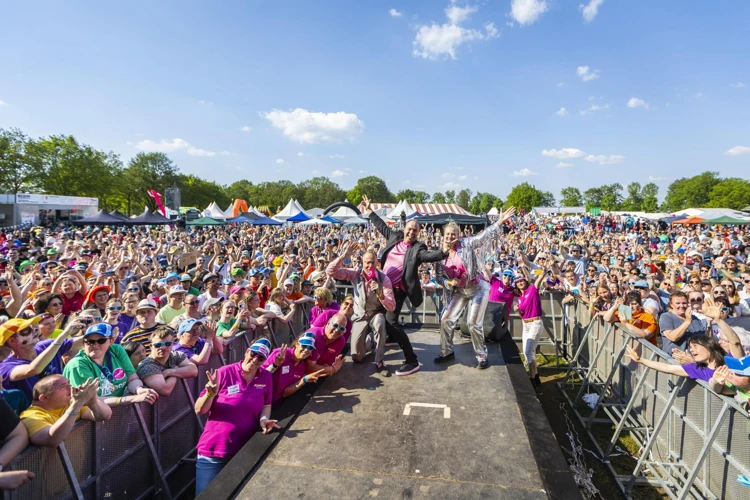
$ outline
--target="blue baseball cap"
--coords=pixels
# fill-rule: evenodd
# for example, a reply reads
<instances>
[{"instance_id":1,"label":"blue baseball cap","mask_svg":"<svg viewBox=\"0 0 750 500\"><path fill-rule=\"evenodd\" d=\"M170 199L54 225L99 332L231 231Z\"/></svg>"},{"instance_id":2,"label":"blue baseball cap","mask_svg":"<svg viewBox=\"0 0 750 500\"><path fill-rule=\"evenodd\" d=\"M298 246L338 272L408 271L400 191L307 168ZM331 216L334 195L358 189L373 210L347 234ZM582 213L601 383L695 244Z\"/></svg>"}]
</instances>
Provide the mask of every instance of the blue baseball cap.
<instances>
[{"instance_id":1,"label":"blue baseball cap","mask_svg":"<svg viewBox=\"0 0 750 500\"><path fill-rule=\"evenodd\" d=\"M266 358L268 357L271 351L271 344L269 340L264 338L259 339L250 346L250 351L258 353L262 355Z\"/></svg>"},{"instance_id":2,"label":"blue baseball cap","mask_svg":"<svg viewBox=\"0 0 750 500\"><path fill-rule=\"evenodd\" d=\"M260 273L261 271L262 270L255 268L251 268L248 273L248 277L251 277L256 275Z\"/></svg>"},{"instance_id":3,"label":"blue baseball cap","mask_svg":"<svg viewBox=\"0 0 750 500\"><path fill-rule=\"evenodd\" d=\"M88 327L82 338L85 338L91 335L98 334L106 338L111 338L113 334L112 327L107 323L99 323Z\"/></svg>"},{"instance_id":4,"label":"blue baseball cap","mask_svg":"<svg viewBox=\"0 0 750 500\"><path fill-rule=\"evenodd\" d=\"M181 278L181 277L178 273L174 272L170 272L165 276L165 280L174 279L180 280Z\"/></svg>"},{"instance_id":5,"label":"blue baseball cap","mask_svg":"<svg viewBox=\"0 0 750 500\"><path fill-rule=\"evenodd\" d=\"M309 348L312 350L315 350L315 345L314 338L312 338L308 336L303 335L298 341L298 345Z\"/></svg>"},{"instance_id":6,"label":"blue baseball cap","mask_svg":"<svg viewBox=\"0 0 750 500\"><path fill-rule=\"evenodd\" d=\"M191 330L195 324L202 324L202 320L192 318L188 318L181 323L178 330L178 334L180 335Z\"/></svg>"}]
</instances>

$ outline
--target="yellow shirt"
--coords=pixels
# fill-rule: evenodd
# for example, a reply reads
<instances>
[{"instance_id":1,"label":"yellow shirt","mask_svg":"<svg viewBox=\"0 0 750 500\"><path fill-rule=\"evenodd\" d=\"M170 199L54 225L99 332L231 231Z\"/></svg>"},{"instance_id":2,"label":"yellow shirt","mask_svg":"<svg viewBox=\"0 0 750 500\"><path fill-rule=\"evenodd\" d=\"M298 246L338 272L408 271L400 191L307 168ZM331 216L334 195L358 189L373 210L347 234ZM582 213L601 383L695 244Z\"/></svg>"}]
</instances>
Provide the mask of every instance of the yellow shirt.
<instances>
[{"instance_id":1,"label":"yellow shirt","mask_svg":"<svg viewBox=\"0 0 750 500\"><path fill-rule=\"evenodd\" d=\"M53 425L55 422L64 416L67 407L53 410L47 410L38 406L33 405L21 413L20 417L27 429L30 437L47 427ZM76 421L80 420L89 409L88 407L84 406L76 418Z\"/></svg>"}]
</instances>

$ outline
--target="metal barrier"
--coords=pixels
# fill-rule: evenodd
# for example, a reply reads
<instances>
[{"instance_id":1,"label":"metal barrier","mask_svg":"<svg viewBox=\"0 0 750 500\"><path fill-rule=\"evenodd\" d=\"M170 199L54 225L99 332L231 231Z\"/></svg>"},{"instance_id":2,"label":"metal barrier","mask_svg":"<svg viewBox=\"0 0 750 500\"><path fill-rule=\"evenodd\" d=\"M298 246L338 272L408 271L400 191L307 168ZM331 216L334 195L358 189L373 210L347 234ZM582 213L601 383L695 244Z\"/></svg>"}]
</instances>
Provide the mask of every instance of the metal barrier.
<instances>
[{"instance_id":1,"label":"metal barrier","mask_svg":"<svg viewBox=\"0 0 750 500\"><path fill-rule=\"evenodd\" d=\"M739 474L750 478L750 421L747 413L732 398L715 393L703 382L657 372L634 362L625 356L625 346L640 344L644 358L675 363L663 351L614 324L608 324L599 319L590 320L586 306L578 302L571 318L572 348L566 351L570 358L569 368L564 379L559 385L581 423L586 429L603 461L609 468L625 495L630 497L634 486L644 484L661 487L670 498L748 498L750 491L736 481ZM610 459L623 451L616 448L619 438L627 430L640 448L633 471L615 470ZM614 428L614 433L606 446L601 446L591 429L599 423ZM597 397L590 413L582 403L583 395L595 393Z\"/></svg>"},{"instance_id":2,"label":"metal barrier","mask_svg":"<svg viewBox=\"0 0 750 500\"><path fill-rule=\"evenodd\" d=\"M196 415L193 409L195 398L206 384L205 371L242 359L248 342L244 335L239 335L225 345L225 357L213 354L208 364L200 366L198 377L181 381L169 397L160 399L152 406L145 403L113 407L111 420L99 423L79 421L61 446L54 448L30 446L3 470L29 470L35 473L36 478L16 490L2 492L2 500L39 500L108 498L106 499L179 498L192 488L195 478L195 448L206 418Z\"/></svg>"}]
</instances>

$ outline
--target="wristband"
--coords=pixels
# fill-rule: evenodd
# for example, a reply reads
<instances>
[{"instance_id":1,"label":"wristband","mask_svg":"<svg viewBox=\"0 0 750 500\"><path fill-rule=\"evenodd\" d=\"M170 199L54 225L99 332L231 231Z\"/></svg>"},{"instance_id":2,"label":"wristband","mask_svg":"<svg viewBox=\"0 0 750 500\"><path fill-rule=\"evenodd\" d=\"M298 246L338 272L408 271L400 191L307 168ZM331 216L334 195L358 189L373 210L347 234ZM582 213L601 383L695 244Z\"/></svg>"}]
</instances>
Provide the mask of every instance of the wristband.
<instances>
[{"instance_id":1,"label":"wristband","mask_svg":"<svg viewBox=\"0 0 750 500\"><path fill-rule=\"evenodd\" d=\"M302 380L306 385L309 381L307 374L306 376L304 376Z\"/></svg>"},{"instance_id":2,"label":"wristband","mask_svg":"<svg viewBox=\"0 0 750 500\"><path fill-rule=\"evenodd\" d=\"M208 398L212 398L216 396L218 394L216 393L212 393L208 391L206 391L206 395Z\"/></svg>"},{"instance_id":3,"label":"wristband","mask_svg":"<svg viewBox=\"0 0 750 500\"><path fill-rule=\"evenodd\" d=\"M77 417L79 413L80 412L76 412L68 410L68 411L64 412L68 415L74 416Z\"/></svg>"}]
</instances>

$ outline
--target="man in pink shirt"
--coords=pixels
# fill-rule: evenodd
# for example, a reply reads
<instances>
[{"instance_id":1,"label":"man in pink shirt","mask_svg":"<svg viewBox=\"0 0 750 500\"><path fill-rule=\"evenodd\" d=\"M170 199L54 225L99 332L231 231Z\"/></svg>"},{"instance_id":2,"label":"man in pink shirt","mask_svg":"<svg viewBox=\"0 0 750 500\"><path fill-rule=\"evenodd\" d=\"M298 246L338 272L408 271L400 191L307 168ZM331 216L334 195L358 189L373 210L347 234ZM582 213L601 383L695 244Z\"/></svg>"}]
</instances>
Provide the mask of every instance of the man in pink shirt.
<instances>
[{"instance_id":1,"label":"man in pink shirt","mask_svg":"<svg viewBox=\"0 0 750 500\"><path fill-rule=\"evenodd\" d=\"M385 377L390 377L390 371L383 361L385 349L386 323L385 313L395 309L395 301L391 281L384 273L376 269L376 255L372 252L367 252L362 256L362 269L347 269L341 267L342 262L351 256L358 247L358 242L351 242L344 250L343 254L332 261L326 269L326 273L334 279L351 282L353 286L354 309L351 341L352 357L353 361L360 362L371 348L373 343L376 347L375 354L376 372ZM374 341L366 342L367 330L372 330Z\"/></svg>"}]
</instances>

